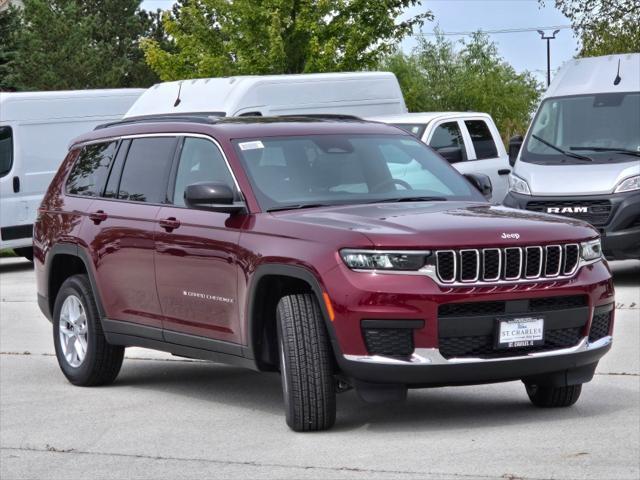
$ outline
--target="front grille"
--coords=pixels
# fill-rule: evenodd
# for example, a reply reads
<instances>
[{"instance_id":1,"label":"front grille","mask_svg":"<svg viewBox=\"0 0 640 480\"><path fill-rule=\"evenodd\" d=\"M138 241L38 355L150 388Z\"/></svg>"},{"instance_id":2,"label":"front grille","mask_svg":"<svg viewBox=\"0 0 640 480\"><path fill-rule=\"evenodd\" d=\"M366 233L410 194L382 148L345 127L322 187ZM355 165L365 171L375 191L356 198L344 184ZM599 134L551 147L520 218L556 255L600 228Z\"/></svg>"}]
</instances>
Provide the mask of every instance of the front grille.
<instances>
[{"instance_id":1,"label":"front grille","mask_svg":"<svg viewBox=\"0 0 640 480\"><path fill-rule=\"evenodd\" d=\"M584 307L588 306L588 297L585 295L577 295L573 296L549 297L538 298L529 300L529 312L540 312L554 310L560 310L564 309Z\"/></svg>"},{"instance_id":2,"label":"front grille","mask_svg":"<svg viewBox=\"0 0 640 480\"><path fill-rule=\"evenodd\" d=\"M452 250L437 251L435 255L436 270L437 278L443 283L465 283L511 281L565 277L569 277L575 273L579 264L579 246L575 244L535 246L520 247Z\"/></svg>"},{"instance_id":3,"label":"front grille","mask_svg":"<svg viewBox=\"0 0 640 480\"><path fill-rule=\"evenodd\" d=\"M439 306L438 313L438 318L449 317L463 317L493 315L500 315L506 313L507 301L489 301L487 302L472 302L444 304ZM528 306L523 303L521 308L510 313L520 313L552 311L574 308L584 307L588 306L588 297L585 295L575 295L571 296L542 297L528 300Z\"/></svg>"},{"instance_id":4,"label":"front grille","mask_svg":"<svg viewBox=\"0 0 640 480\"><path fill-rule=\"evenodd\" d=\"M363 328L363 333L366 347L370 355L379 355L401 357L410 356L413 352L414 348L413 337L413 329L409 328Z\"/></svg>"},{"instance_id":5,"label":"front grille","mask_svg":"<svg viewBox=\"0 0 640 480\"><path fill-rule=\"evenodd\" d=\"M582 220L597 226L605 225L611 216L612 208L611 202L608 200L551 200L547 201L531 201L526 204L526 210L563 215Z\"/></svg>"},{"instance_id":6,"label":"front grille","mask_svg":"<svg viewBox=\"0 0 640 480\"><path fill-rule=\"evenodd\" d=\"M442 356L446 358L476 357L485 358L496 358L522 355L530 353L547 351L575 346L581 340L581 327L572 327L545 331L544 338L544 344L537 346L499 350L494 350L494 335L456 337L440 338L439 350Z\"/></svg>"},{"instance_id":7,"label":"front grille","mask_svg":"<svg viewBox=\"0 0 640 480\"><path fill-rule=\"evenodd\" d=\"M605 336L609 335L611 319L611 311L605 311L607 312L595 313L593 319L589 334L589 341L593 342L605 337Z\"/></svg>"},{"instance_id":8,"label":"front grille","mask_svg":"<svg viewBox=\"0 0 640 480\"><path fill-rule=\"evenodd\" d=\"M506 302L502 301L492 301L490 302L480 302L460 303L444 304L439 307L438 312L439 317L459 317L504 314Z\"/></svg>"}]
</instances>

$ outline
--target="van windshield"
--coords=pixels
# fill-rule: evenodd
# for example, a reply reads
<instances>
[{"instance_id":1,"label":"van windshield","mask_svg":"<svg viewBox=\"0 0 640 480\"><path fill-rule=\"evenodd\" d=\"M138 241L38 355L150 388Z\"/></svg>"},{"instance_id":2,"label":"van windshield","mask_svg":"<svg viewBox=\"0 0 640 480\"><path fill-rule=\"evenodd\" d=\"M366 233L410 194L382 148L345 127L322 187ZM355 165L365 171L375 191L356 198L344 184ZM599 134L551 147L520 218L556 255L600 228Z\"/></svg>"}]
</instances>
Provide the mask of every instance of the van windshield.
<instances>
[{"instance_id":1,"label":"van windshield","mask_svg":"<svg viewBox=\"0 0 640 480\"><path fill-rule=\"evenodd\" d=\"M326 135L256 138L237 140L234 143L262 209L267 211L316 206L399 201L435 201L458 200L485 202L484 198L463 177L427 146L410 136L392 135L335 134Z\"/></svg>"},{"instance_id":2,"label":"van windshield","mask_svg":"<svg viewBox=\"0 0 640 480\"><path fill-rule=\"evenodd\" d=\"M625 93L611 93L552 98L543 101L534 120L521 155L521 160L525 162L545 164L567 163L586 164L638 161L640 154L640 92L629 92Z\"/></svg>"},{"instance_id":3,"label":"van windshield","mask_svg":"<svg viewBox=\"0 0 640 480\"><path fill-rule=\"evenodd\" d=\"M13 159L13 152L12 129L7 126L0 126L0 177L3 177L11 171Z\"/></svg>"}]
</instances>

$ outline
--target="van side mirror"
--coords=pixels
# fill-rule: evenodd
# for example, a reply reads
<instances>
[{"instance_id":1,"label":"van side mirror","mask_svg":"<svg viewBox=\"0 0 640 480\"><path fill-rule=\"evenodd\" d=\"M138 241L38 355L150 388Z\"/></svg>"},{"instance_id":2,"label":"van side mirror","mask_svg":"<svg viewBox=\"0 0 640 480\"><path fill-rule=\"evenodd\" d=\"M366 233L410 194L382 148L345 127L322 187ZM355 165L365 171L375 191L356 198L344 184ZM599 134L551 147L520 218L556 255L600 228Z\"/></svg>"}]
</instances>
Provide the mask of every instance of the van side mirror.
<instances>
[{"instance_id":1,"label":"van side mirror","mask_svg":"<svg viewBox=\"0 0 640 480\"><path fill-rule=\"evenodd\" d=\"M509 143L508 155L509 159L509 164L513 167L515 164L523 142L523 135L517 135L510 138Z\"/></svg>"},{"instance_id":2,"label":"van side mirror","mask_svg":"<svg viewBox=\"0 0 640 480\"><path fill-rule=\"evenodd\" d=\"M208 210L225 213L235 214L246 210L246 205L242 202L236 202L233 190L227 185L222 183L208 182L202 182L193 184L187 186L185 190L185 203L189 208Z\"/></svg>"},{"instance_id":3,"label":"van side mirror","mask_svg":"<svg viewBox=\"0 0 640 480\"><path fill-rule=\"evenodd\" d=\"M462 147L442 147L436 149L437 154L438 153L446 160L451 164L461 162L464 160L462 151Z\"/></svg>"},{"instance_id":4,"label":"van side mirror","mask_svg":"<svg viewBox=\"0 0 640 480\"><path fill-rule=\"evenodd\" d=\"M487 200L490 200L492 196L492 184L489 176L484 174L474 173L463 174L464 176Z\"/></svg>"}]
</instances>

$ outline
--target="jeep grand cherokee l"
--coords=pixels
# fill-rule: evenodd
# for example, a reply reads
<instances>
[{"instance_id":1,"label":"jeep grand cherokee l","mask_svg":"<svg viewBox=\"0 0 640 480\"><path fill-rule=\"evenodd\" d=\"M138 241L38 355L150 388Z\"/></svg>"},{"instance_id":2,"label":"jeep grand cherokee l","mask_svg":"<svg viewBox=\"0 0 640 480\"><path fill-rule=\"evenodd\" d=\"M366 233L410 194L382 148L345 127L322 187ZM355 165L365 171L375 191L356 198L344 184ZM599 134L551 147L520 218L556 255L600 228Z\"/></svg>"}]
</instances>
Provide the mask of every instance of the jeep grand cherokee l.
<instances>
[{"instance_id":1,"label":"jeep grand cherokee l","mask_svg":"<svg viewBox=\"0 0 640 480\"><path fill-rule=\"evenodd\" d=\"M422 142L393 126L338 118L253 118L229 119L166 117L132 120L100 128L75 140L41 205L33 236L40 308L52 322L57 361L69 382L81 386L113 383L121 367L125 347L138 346L265 371L281 371L287 425L298 431L327 429L335 422L336 392L355 387L361 398L371 401L402 399L410 388L523 380L532 403L543 408L569 406L579 398L582 384L591 380L598 361L611 348L614 294L610 271L600 254L598 232L583 222L490 205L475 187L486 187L485 178L465 178Z\"/></svg>"}]
</instances>

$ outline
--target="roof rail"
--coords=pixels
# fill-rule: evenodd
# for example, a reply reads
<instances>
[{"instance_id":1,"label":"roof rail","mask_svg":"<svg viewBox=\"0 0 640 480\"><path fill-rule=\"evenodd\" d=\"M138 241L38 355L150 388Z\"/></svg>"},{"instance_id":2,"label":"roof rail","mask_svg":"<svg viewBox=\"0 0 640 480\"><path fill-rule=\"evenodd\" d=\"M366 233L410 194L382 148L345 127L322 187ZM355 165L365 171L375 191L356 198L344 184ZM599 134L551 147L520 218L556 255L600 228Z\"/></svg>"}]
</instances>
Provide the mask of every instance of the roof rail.
<instances>
[{"instance_id":1,"label":"roof rail","mask_svg":"<svg viewBox=\"0 0 640 480\"><path fill-rule=\"evenodd\" d=\"M166 114L148 115L126 118L112 122L101 124L95 127L94 130L98 130L115 126L135 124L139 123L166 122L206 123L212 124L217 122L225 114L221 112L195 112L197 113L181 114Z\"/></svg>"},{"instance_id":2,"label":"roof rail","mask_svg":"<svg viewBox=\"0 0 640 480\"><path fill-rule=\"evenodd\" d=\"M347 120L362 121L362 118L354 115L342 114L318 113L299 113L295 114L290 114L280 115L278 116L286 118L299 117L316 119L339 120Z\"/></svg>"}]
</instances>

